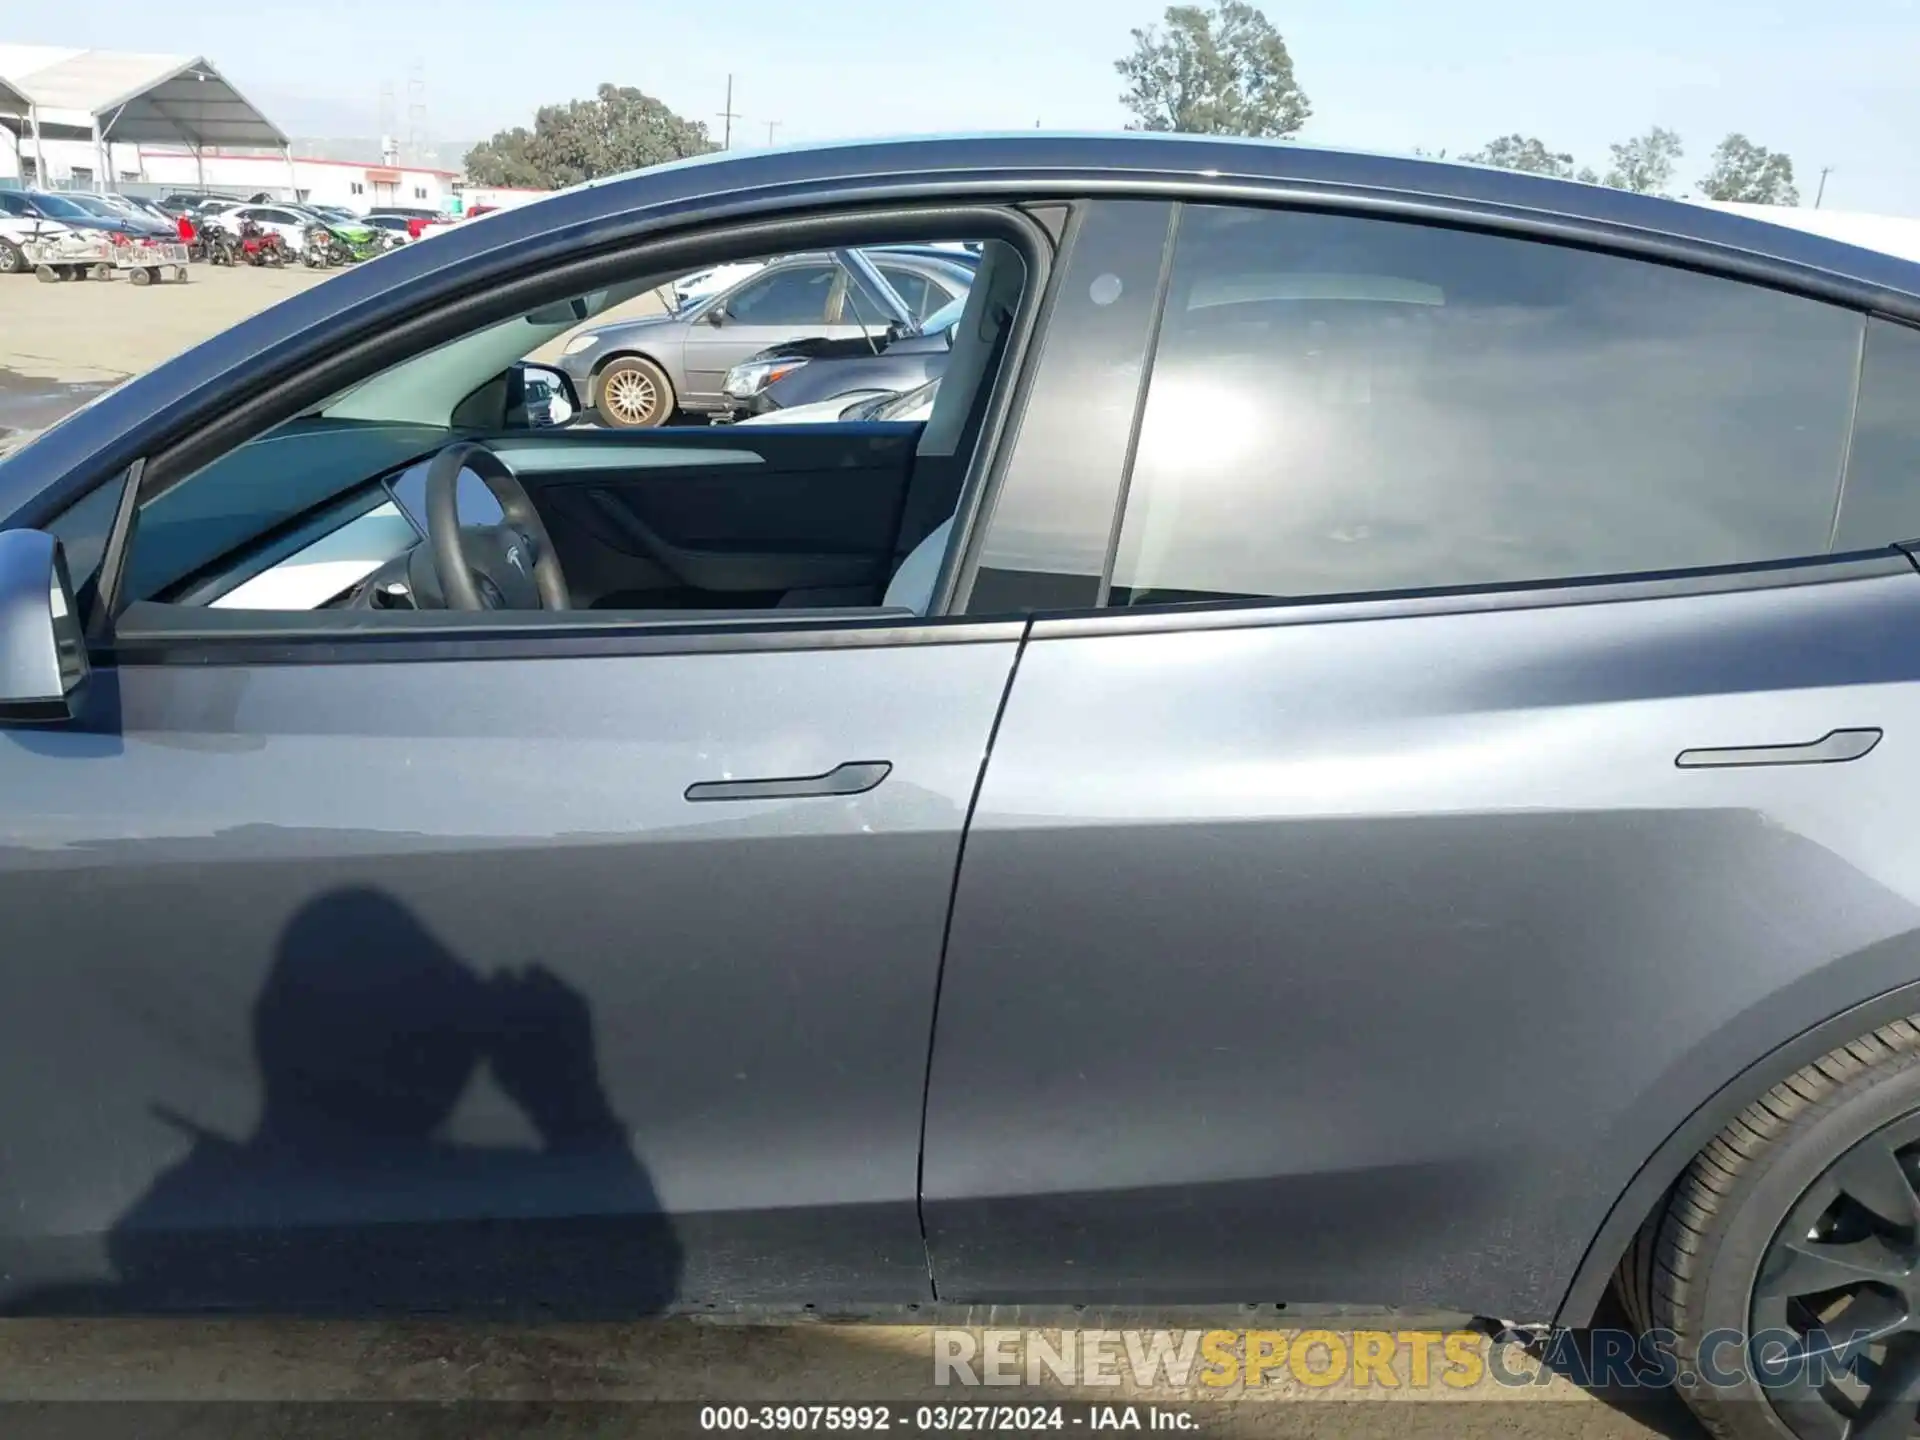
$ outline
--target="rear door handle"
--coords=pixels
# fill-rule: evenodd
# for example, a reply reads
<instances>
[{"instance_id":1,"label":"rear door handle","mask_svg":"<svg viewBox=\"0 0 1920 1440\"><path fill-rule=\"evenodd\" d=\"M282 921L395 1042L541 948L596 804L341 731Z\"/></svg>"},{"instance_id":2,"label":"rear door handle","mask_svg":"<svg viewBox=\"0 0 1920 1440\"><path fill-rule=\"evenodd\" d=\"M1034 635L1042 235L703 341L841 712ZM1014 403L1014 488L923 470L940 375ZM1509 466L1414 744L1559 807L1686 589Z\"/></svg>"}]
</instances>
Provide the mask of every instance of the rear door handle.
<instances>
[{"instance_id":1,"label":"rear door handle","mask_svg":"<svg viewBox=\"0 0 1920 1440\"><path fill-rule=\"evenodd\" d=\"M1875 748L1884 734L1879 728L1853 728L1832 731L1818 740L1800 744L1753 747L1694 749L1681 752L1675 762L1681 768L1733 767L1839 763L1859 759Z\"/></svg>"},{"instance_id":2,"label":"rear door handle","mask_svg":"<svg viewBox=\"0 0 1920 1440\"><path fill-rule=\"evenodd\" d=\"M890 761L845 762L828 772L814 776L697 782L686 788L685 799L695 802L857 795L873 790L887 777L892 768Z\"/></svg>"}]
</instances>

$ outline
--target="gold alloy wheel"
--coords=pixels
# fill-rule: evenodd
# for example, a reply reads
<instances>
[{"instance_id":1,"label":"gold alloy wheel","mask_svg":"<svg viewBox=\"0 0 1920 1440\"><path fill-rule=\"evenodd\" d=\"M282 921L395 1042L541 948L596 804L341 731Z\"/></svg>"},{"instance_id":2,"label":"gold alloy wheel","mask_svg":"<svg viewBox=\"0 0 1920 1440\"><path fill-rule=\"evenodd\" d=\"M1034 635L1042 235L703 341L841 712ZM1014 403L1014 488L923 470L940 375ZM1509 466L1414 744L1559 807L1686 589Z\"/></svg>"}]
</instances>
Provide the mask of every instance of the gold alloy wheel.
<instances>
[{"instance_id":1,"label":"gold alloy wheel","mask_svg":"<svg viewBox=\"0 0 1920 1440\"><path fill-rule=\"evenodd\" d=\"M646 369L636 366L632 368L616 368L602 378L600 403L614 421L623 426L644 426L652 423L661 402L659 389L652 376Z\"/></svg>"}]
</instances>

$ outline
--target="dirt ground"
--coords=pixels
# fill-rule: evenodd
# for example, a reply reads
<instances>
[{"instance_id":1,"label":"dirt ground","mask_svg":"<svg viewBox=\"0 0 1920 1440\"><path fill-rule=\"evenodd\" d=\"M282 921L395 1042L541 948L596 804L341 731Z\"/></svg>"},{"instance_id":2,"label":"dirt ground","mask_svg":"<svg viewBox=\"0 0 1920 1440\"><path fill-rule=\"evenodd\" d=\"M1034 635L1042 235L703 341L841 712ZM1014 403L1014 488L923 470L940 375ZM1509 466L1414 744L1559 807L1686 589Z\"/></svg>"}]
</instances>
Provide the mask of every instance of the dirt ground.
<instances>
[{"instance_id":1,"label":"dirt ground","mask_svg":"<svg viewBox=\"0 0 1920 1440\"><path fill-rule=\"evenodd\" d=\"M20 1414L91 1415L98 1409L141 1425L103 1433L330 1434L328 1415L357 1436L377 1410L383 1436L516 1433L561 1434L699 1430L697 1405L1068 1403L1091 1401L1191 1414L1200 1433L1283 1436L1424 1437L1539 1436L1559 1440L1620 1440L1643 1435L1695 1440L1702 1434L1671 1395L1599 1398L1556 1379L1542 1386L1452 1393L1310 1388L1288 1378L1254 1392L1138 1387L1124 1374L1118 1388L936 1388L932 1382L935 1335L925 1327L815 1324L769 1326L683 1321L514 1328L470 1322L0 1321L0 1424L12 1436ZM468 1418L457 1433L445 1429L449 1412ZM317 1423L290 1431L289 1414Z\"/></svg>"},{"instance_id":2,"label":"dirt ground","mask_svg":"<svg viewBox=\"0 0 1920 1440\"><path fill-rule=\"evenodd\" d=\"M170 358L271 305L343 273L295 267L279 269L195 265L188 282L135 287L123 281L44 284L30 276L0 276L0 455L107 387ZM598 322L659 312L661 303L649 294L596 318ZM562 335L529 358L556 360L567 337Z\"/></svg>"},{"instance_id":3,"label":"dirt ground","mask_svg":"<svg viewBox=\"0 0 1920 1440\"><path fill-rule=\"evenodd\" d=\"M534 1327L424 1322L93 1321L0 1320L0 1430L7 1434L367 1434L396 1435L568 1433L566 1405L587 1405L588 1434L629 1433L652 1411L590 1408L641 1401L778 1403L985 1398L932 1388L934 1334L925 1327L809 1324L764 1326L688 1321ZM122 282L47 285L25 277L0 277L0 451L106 387L168 358L265 307L330 278L310 271L197 268L190 283L138 289ZM1387 1437L1518 1435L1594 1440L1647 1435L1700 1436L1675 1399L1659 1394L1637 1404L1589 1395L1556 1378L1551 1384L1465 1396L1433 1391L1357 1397L1351 1390L1317 1390L1289 1382L1200 1414L1202 1431L1240 1434ZM1217 1405L1219 1392L1082 1390L1079 1399ZM372 1408L332 1404L317 1413L349 1415L337 1431L294 1423L278 1403L374 1401ZM992 1393L995 1400L1029 1404L1057 1393L1022 1388ZM460 1410L450 1425L446 1406L458 1402L491 1402L495 1408ZM649 297L623 309L643 314L657 306Z\"/></svg>"}]
</instances>

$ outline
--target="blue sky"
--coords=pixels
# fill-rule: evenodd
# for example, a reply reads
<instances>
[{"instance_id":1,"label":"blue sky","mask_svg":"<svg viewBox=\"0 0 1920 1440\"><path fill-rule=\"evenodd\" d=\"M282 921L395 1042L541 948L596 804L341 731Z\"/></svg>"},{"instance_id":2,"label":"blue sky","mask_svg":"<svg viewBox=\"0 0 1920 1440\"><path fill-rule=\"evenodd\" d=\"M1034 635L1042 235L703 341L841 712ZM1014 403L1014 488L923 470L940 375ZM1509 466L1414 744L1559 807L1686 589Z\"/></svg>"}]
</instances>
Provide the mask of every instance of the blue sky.
<instances>
[{"instance_id":1,"label":"blue sky","mask_svg":"<svg viewBox=\"0 0 1920 1440\"><path fill-rule=\"evenodd\" d=\"M1110 129L1125 123L1111 61L1129 47L1129 28L1156 20L1163 6L1138 0L974 0L937 6L872 0L733 0L708 6L535 0L336 0L308 7L221 0L157 7L144 0L90 0L86 6L12 6L0 38L14 42L204 54L294 133L373 134L382 80L393 82L404 130L410 67L422 61L431 131L468 140L528 119L537 104L589 93L602 80L637 85L718 130L728 72L734 75L735 141L765 144L771 120L778 142L959 129ZM1817 5L1760 0L1616 0L1601 6L1554 0L1289 0L1264 6L1286 37L1315 112L1303 140L1373 149L1464 152L1510 130L1534 134L1604 170L1607 144L1661 123L1687 141L1680 180L1690 186L1716 142L1731 129L1792 154L1808 204L1822 165L1833 165L1826 206L1920 215L1920 0L1833 0Z\"/></svg>"}]
</instances>

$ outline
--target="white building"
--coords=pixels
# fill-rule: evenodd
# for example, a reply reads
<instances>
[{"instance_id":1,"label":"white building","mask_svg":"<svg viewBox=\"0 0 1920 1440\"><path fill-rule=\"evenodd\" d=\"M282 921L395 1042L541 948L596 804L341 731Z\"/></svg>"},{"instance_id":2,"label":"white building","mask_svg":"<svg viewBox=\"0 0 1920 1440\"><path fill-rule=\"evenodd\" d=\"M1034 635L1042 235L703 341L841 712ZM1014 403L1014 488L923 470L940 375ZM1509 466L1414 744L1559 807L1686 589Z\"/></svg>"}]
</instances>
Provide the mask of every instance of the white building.
<instances>
[{"instance_id":1,"label":"white building","mask_svg":"<svg viewBox=\"0 0 1920 1440\"><path fill-rule=\"evenodd\" d=\"M128 169L115 177L124 183L139 182L168 189L205 189L245 196L266 190L278 197L305 200L363 211L380 205L451 210L457 172L398 164L387 165L303 158L269 154L196 153L184 148L134 147Z\"/></svg>"},{"instance_id":2,"label":"white building","mask_svg":"<svg viewBox=\"0 0 1920 1440\"><path fill-rule=\"evenodd\" d=\"M171 190L213 190L243 197L264 192L278 199L298 199L362 210L385 205L455 210L456 173L394 162L369 164L292 157L286 136L203 58L0 44L0 183L161 194Z\"/></svg>"}]
</instances>

